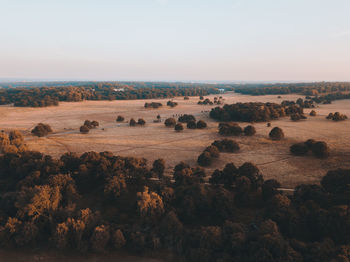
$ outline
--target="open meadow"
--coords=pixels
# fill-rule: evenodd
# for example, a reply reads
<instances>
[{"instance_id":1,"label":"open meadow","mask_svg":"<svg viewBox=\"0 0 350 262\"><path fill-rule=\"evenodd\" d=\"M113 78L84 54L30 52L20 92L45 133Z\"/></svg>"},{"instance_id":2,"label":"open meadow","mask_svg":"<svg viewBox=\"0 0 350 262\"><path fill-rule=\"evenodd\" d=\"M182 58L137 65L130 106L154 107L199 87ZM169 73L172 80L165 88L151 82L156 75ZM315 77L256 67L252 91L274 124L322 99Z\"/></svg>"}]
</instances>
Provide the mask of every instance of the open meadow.
<instances>
[{"instance_id":1,"label":"open meadow","mask_svg":"<svg viewBox=\"0 0 350 262\"><path fill-rule=\"evenodd\" d=\"M197 158L200 153L215 140L223 138L218 134L218 122L209 118L209 111L217 105L197 105L198 97L192 97L188 100L178 97L173 99L179 106L172 108L166 105L167 99L136 100L100 101L68 102L61 102L59 106L42 108L26 108L7 106L0 106L0 129L7 131L14 129L21 130L25 135L25 141L30 150L36 150L57 157L66 152L75 152L79 154L89 151L110 151L117 155L148 158L150 166L155 159L162 158L166 160L166 173L171 174L173 168L178 162L183 161L193 166L197 165ZM350 168L350 120L337 122L325 119L328 113L338 111L344 114L350 115L350 105L349 100L339 100L327 105L320 105L315 109L317 116L296 122L292 121L287 117L271 122L272 126L267 128L266 123L253 123L258 133L252 137L239 136L231 138L238 142L241 148L239 152L234 154L222 153L206 171L208 177L216 169L222 169L226 163L231 162L238 166L248 161L255 163L264 174L265 179L275 178L280 181L283 187L290 188L302 183L318 183L321 177L325 175L328 170L342 167ZM324 141L330 146L331 154L328 159L319 159L312 156L297 157L290 154L289 147L296 142L303 142L310 138ZM169 117L177 117L182 114L192 114L199 120L207 121L208 128L201 130L193 130L185 128L182 132L175 132L173 128L166 128L163 121ZM295 100L301 96L295 95L284 95L278 99L277 95L255 96L242 95L232 92L222 94L225 103L230 104L238 102L275 102L280 103L284 100ZM50 125L54 132L46 137L33 137L30 132L35 125L40 122ZM100 126L86 134L81 134L78 129L86 119L99 121ZM286 137L281 141L273 141L268 138L268 134L275 125L282 128ZM146 126L129 127L127 120L142 118L146 120ZM160 102L164 105L158 109L144 109L145 102ZM119 124L115 121L118 115L125 116L125 121ZM159 113L162 123L153 123ZM312 109L304 109L306 116ZM204 97L213 100L214 95ZM244 128L249 123L240 123Z\"/></svg>"}]
</instances>

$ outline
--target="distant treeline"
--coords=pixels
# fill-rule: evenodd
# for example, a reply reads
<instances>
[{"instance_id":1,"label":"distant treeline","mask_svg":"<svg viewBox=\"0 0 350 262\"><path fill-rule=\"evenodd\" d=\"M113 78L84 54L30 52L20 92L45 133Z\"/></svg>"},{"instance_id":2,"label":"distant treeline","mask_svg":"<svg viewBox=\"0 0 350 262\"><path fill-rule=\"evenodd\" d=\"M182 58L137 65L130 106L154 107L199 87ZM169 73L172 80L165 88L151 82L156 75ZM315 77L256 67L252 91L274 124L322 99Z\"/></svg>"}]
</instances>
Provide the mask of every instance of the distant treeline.
<instances>
[{"instance_id":1,"label":"distant treeline","mask_svg":"<svg viewBox=\"0 0 350 262\"><path fill-rule=\"evenodd\" d=\"M172 177L164 177L165 163L163 159L156 160L149 168L146 159L115 156L109 152L88 152L81 155L66 153L59 160L37 152L24 151L20 153L8 153L0 156L0 248L55 248L63 252L71 250L102 252L118 250L139 254L165 251L180 256L176 261L348 261L350 252L350 223L349 196L350 170L340 169L328 172L319 185L299 185L290 197L279 192L280 184L275 179L265 180L259 169L253 163L245 163L239 167L230 162L221 170L215 170L209 180L209 184L204 182L205 171L199 167L193 168L182 162L175 166Z\"/></svg>"},{"instance_id":2,"label":"distant treeline","mask_svg":"<svg viewBox=\"0 0 350 262\"><path fill-rule=\"evenodd\" d=\"M12 103L16 106L23 107L41 107L58 105L59 101L65 101L102 100L122 100L141 99L164 98L168 98L176 96L204 96L210 94L219 94L217 86L206 84L193 84L171 83L130 83L126 84L120 83L97 83L83 86L68 86L26 87L6 88L0 89L0 104L8 104Z\"/></svg>"},{"instance_id":3,"label":"distant treeline","mask_svg":"<svg viewBox=\"0 0 350 262\"><path fill-rule=\"evenodd\" d=\"M243 94L254 95L265 95L274 94L279 95L296 93L306 95L313 95L313 96L331 93L342 92L346 92L350 91L350 82L319 82L317 83L304 83L282 84L248 84L243 86L239 86L235 88L235 92Z\"/></svg>"}]
</instances>

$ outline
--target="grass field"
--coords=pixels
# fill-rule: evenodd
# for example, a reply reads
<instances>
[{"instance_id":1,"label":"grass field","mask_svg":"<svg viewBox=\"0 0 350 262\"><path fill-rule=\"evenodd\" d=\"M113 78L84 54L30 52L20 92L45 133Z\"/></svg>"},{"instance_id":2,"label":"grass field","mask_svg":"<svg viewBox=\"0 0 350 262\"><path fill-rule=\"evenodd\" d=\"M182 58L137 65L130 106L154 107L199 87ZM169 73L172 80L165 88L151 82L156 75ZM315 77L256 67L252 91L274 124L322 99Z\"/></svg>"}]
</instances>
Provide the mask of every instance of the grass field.
<instances>
[{"instance_id":1,"label":"grass field","mask_svg":"<svg viewBox=\"0 0 350 262\"><path fill-rule=\"evenodd\" d=\"M197 158L204 148L220 137L217 132L217 123L209 118L208 113L213 106L197 105L198 97L190 97L190 101L179 98L172 99L180 104L176 108L171 108L166 106L167 99L112 101L90 101L66 103L60 103L59 107L37 108L22 108L7 106L0 106L0 129L7 131L13 129L18 129L24 132L26 143L31 150L37 150L58 157L67 151L81 153L88 151L109 151L122 156L144 157L148 159L150 165L156 158L165 158L167 165L166 172L171 173L172 168L181 160L195 166ZM209 176L215 168L221 168L229 162L239 165L247 161L255 162L263 173L266 179L275 178L279 180L284 187L291 188L301 183L318 183L327 170L342 167L350 167L350 120L335 122L324 118L330 112L340 112L350 116L350 102L346 100L340 100L328 105L321 105L315 109L317 113L317 117L309 117L304 121L294 122L286 118L272 122L272 127L267 127L265 122L254 124L258 133L253 137L232 137L241 145L240 153L230 154L222 153L219 159L215 161L211 167L206 169ZM326 160L317 159L312 156L298 157L290 155L289 148L292 143L303 141L310 138L327 142L331 149L331 157ZM177 133L171 128L166 128L163 123L153 123L159 113L163 121L168 117L176 116L185 113L195 115L197 119L205 120L208 124L208 128L203 130L190 130L185 128L183 132ZM280 102L284 100L295 100L300 96L294 95L285 95L279 100L276 95L260 96L249 96L232 93L222 94L226 103L262 101L261 102ZM43 138L33 137L30 133L31 129L39 122L50 124L55 133ZM115 119L119 114L124 116L125 120L143 118L148 122L145 127L131 127L126 123L116 123ZM268 133L274 125L284 129L285 137L283 141L275 142L268 139ZM86 119L97 120L100 124L99 128L91 130L89 134L80 134L79 128ZM164 103L163 107L158 109L147 109L143 107L144 103L153 101ZM249 123L241 123L242 128ZM305 109L306 115L311 110ZM214 99L212 95L207 98Z\"/></svg>"}]
</instances>

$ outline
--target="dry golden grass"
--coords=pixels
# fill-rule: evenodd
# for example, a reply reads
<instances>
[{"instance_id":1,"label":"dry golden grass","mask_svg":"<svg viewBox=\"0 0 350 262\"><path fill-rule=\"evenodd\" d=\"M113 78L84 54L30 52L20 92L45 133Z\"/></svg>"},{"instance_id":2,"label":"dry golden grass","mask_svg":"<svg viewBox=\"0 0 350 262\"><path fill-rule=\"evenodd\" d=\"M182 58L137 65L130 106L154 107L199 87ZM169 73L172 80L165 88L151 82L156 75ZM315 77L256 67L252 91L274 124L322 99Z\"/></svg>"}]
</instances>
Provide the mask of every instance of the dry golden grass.
<instances>
[{"instance_id":1,"label":"dry golden grass","mask_svg":"<svg viewBox=\"0 0 350 262\"><path fill-rule=\"evenodd\" d=\"M191 97L189 101L178 98L173 99L180 104L174 108L166 107L167 99L152 99L163 103L163 107L159 109L144 109L143 104L151 100L106 101L88 101L72 103L61 103L59 107L39 108L18 108L7 106L0 106L0 129L7 130L18 129L24 132L27 145L32 150L38 150L56 157L68 151L80 153L88 151L111 151L116 154L125 156L144 157L148 159L150 163L157 158L164 158L167 163L167 172L171 172L172 168L180 161L184 161L192 165L196 165L196 159L206 146L210 145L214 140L223 138L217 134L217 122L210 120L207 112L214 106L197 105L198 97ZM341 100L329 105L320 105L317 109L317 117L310 117L305 121L293 122L286 118L272 122L272 128L267 127L265 123L254 124L257 130L257 135L253 137L244 137L232 138L238 141L241 146L241 152L234 154L221 154L220 158L207 170L209 175L215 168L222 168L228 162L234 162L237 166L247 161L255 162L262 171L266 179L276 178L286 187L292 187L301 183L317 183L329 168L350 167L350 120L339 122L333 122L324 118L330 112L339 111L350 116L350 100ZM309 139L310 138L326 141L331 146L331 157L326 160L317 159L312 156L302 157L297 157L289 155L289 147L292 143ZM178 133L171 128L166 128L163 123L152 123L157 114L161 115L163 121L168 117L185 113L195 115L197 119L205 120L208 124L208 128L203 130L188 130ZM279 99L275 96L259 96L255 97L230 93L222 95L226 103L263 101L264 102L280 102L284 100L295 100L300 96L294 95L286 95ZM39 121L48 124L53 128L54 133L44 138L31 137L30 131ZM145 127L131 127L126 123L118 123L114 120L119 114L124 116L126 120L144 118L147 123ZM275 142L267 139L269 131L276 125L283 129L286 137L283 141ZM100 121L100 127L92 130L86 135L80 134L79 128L86 119ZM249 124L241 123L243 127ZM306 113L312 110L306 109Z\"/></svg>"}]
</instances>

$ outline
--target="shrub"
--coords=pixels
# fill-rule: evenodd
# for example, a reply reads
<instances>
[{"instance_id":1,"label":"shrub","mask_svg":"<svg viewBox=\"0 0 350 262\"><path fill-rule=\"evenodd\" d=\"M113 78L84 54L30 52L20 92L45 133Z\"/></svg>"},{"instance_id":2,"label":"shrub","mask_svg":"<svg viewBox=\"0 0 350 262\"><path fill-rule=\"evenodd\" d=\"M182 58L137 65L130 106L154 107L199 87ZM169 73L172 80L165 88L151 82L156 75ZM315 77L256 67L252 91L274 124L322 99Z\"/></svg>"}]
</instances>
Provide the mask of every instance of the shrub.
<instances>
[{"instance_id":1,"label":"shrub","mask_svg":"<svg viewBox=\"0 0 350 262\"><path fill-rule=\"evenodd\" d=\"M146 122L144 119L140 118L140 120L139 118L137 124L143 126L147 123Z\"/></svg>"},{"instance_id":2,"label":"shrub","mask_svg":"<svg viewBox=\"0 0 350 262\"><path fill-rule=\"evenodd\" d=\"M98 122L94 120L94 121L91 122L92 127L98 127L99 126L99 122Z\"/></svg>"},{"instance_id":3,"label":"shrub","mask_svg":"<svg viewBox=\"0 0 350 262\"><path fill-rule=\"evenodd\" d=\"M225 139L221 140L217 140L212 143L212 145L216 146L219 150L219 151L224 152L229 152L231 153L239 151L240 147L239 147L238 143L233 140L229 139Z\"/></svg>"},{"instance_id":4,"label":"shrub","mask_svg":"<svg viewBox=\"0 0 350 262\"><path fill-rule=\"evenodd\" d=\"M89 133L90 129L88 126L84 125L83 124L80 128L80 132L84 134L85 134Z\"/></svg>"},{"instance_id":5,"label":"shrub","mask_svg":"<svg viewBox=\"0 0 350 262\"><path fill-rule=\"evenodd\" d=\"M190 120L192 121L187 122L187 128L190 129L196 129L196 122L194 120Z\"/></svg>"},{"instance_id":6,"label":"shrub","mask_svg":"<svg viewBox=\"0 0 350 262\"><path fill-rule=\"evenodd\" d=\"M196 125L198 129L203 129L207 127L206 121L205 123L203 120L199 120L197 123L197 125Z\"/></svg>"},{"instance_id":7,"label":"shrub","mask_svg":"<svg viewBox=\"0 0 350 262\"><path fill-rule=\"evenodd\" d=\"M167 118L164 123L166 127L174 127L176 124L176 120L173 118Z\"/></svg>"},{"instance_id":8,"label":"shrub","mask_svg":"<svg viewBox=\"0 0 350 262\"><path fill-rule=\"evenodd\" d=\"M317 114L315 110L312 110L309 115L312 116L316 116L316 114Z\"/></svg>"},{"instance_id":9,"label":"shrub","mask_svg":"<svg viewBox=\"0 0 350 262\"><path fill-rule=\"evenodd\" d=\"M132 117L129 122L129 125L132 126L136 126L136 122Z\"/></svg>"},{"instance_id":10,"label":"shrub","mask_svg":"<svg viewBox=\"0 0 350 262\"><path fill-rule=\"evenodd\" d=\"M189 98L190 97L186 96L185 95L184 100L189 100Z\"/></svg>"},{"instance_id":11,"label":"shrub","mask_svg":"<svg viewBox=\"0 0 350 262\"><path fill-rule=\"evenodd\" d=\"M161 103L157 102L153 102L149 103L145 103L144 106L146 108L156 108L154 109L161 107L162 105Z\"/></svg>"},{"instance_id":12,"label":"shrub","mask_svg":"<svg viewBox=\"0 0 350 262\"><path fill-rule=\"evenodd\" d=\"M182 124L181 123L177 123L179 124L176 124L174 130L175 128L175 131L179 132L183 130L184 129Z\"/></svg>"},{"instance_id":13,"label":"shrub","mask_svg":"<svg viewBox=\"0 0 350 262\"><path fill-rule=\"evenodd\" d=\"M270 132L269 135L269 137L273 140L282 140L280 139L284 138L284 134L282 129L278 127L273 128Z\"/></svg>"},{"instance_id":14,"label":"shrub","mask_svg":"<svg viewBox=\"0 0 350 262\"><path fill-rule=\"evenodd\" d=\"M195 117L192 115L185 114L181 116L178 118L178 120L179 122L184 123L188 123L190 121L196 121Z\"/></svg>"},{"instance_id":15,"label":"shrub","mask_svg":"<svg viewBox=\"0 0 350 262\"><path fill-rule=\"evenodd\" d=\"M41 137L45 136L52 132L52 130L50 126L46 124L40 123L31 131L32 134L36 136Z\"/></svg>"},{"instance_id":16,"label":"shrub","mask_svg":"<svg viewBox=\"0 0 350 262\"><path fill-rule=\"evenodd\" d=\"M167 106L174 107L178 105L178 103L177 102L169 101L167 102Z\"/></svg>"},{"instance_id":17,"label":"shrub","mask_svg":"<svg viewBox=\"0 0 350 262\"><path fill-rule=\"evenodd\" d=\"M290 148L290 151L292 154L300 156L305 155L308 153L309 149L308 145L305 143L295 143L297 144L293 144Z\"/></svg>"},{"instance_id":18,"label":"shrub","mask_svg":"<svg viewBox=\"0 0 350 262\"><path fill-rule=\"evenodd\" d=\"M328 145L325 142L321 141L317 141L319 142L315 142L312 146L312 149L311 149L313 153L316 157L323 158L327 158L329 155L329 149Z\"/></svg>"},{"instance_id":19,"label":"shrub","mask_svg":"<svg viewBox=\"0 0 350 262\"><path fill-rule=\"evenodd\" d=\"M244 134L247 136L252 136L256 134L256 130L254 126L250 125L249 125L245 127L244 130Z\"/></svg>"},{"instance_id":20,"label":"shrub","mask_svg":"<svg viewBox=\"0 0 350 262\"><path fill-rule=\"evenodd\" d=\"M116 120L116 122L123 122L124 121L124 117L120 115L119 115Z\"/></svg>"},{"instance_id":21,"label":"shrub","mask_svg":"<svg viewBox=\"0 0 350 262\"><path fill-rule=\"evenodd\" d=\"M212 145L208 147L203 151L206 152L210 153L210 156L216 158L218 158L220 154L220 153L219 149L216 146Z\"/></svg>"},{"instance_id":22,"label":"shrub","mask_svg":"<svg viewBox=\"0 0 350 262\"><path fill-rule=\"evenodd\" d=\"M241 127L238 124L234 123L220 123L219 126L219 133L220 135L233 136L237 136L241 135L243 131Z\"/></svg>"},{"instance_id":23,"label":"shrub","mask_svg":"<svg viewBox=\"0 0 350 262\"><path fill-rule=\"evenodd\" d=\"M212 158L209 152L204 152L200 154L197 160L197 163L201 166L210 166L212 162Z\"/></svg>"}]
</instances>

